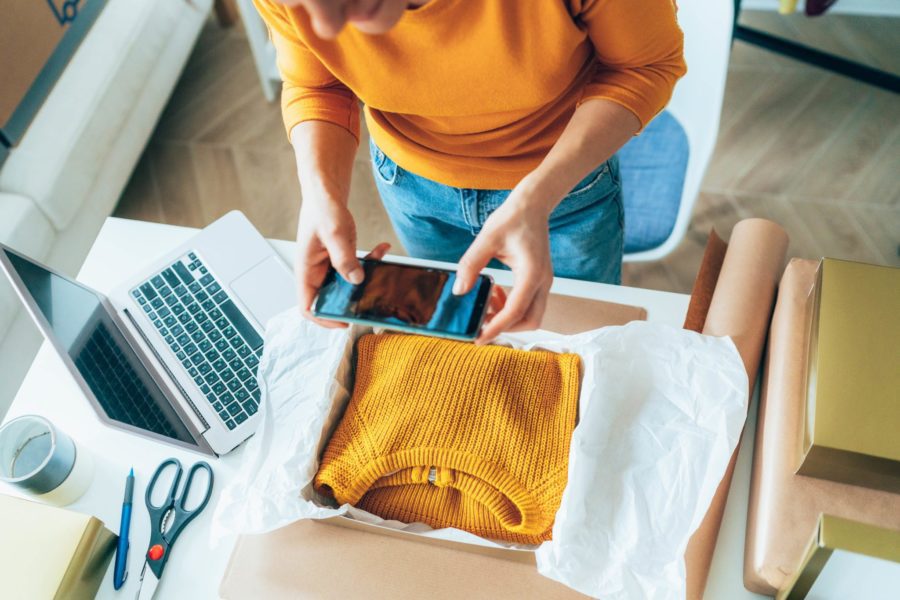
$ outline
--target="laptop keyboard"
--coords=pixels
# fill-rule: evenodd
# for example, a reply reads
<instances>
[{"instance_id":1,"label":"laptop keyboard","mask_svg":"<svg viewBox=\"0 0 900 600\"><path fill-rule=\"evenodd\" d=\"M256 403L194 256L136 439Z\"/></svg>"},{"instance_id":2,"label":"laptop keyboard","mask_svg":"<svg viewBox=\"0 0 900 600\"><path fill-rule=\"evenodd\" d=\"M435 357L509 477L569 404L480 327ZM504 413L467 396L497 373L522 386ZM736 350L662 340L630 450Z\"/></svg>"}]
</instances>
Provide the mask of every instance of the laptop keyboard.
<instances>
[{"instance_id":1,"label":"laptop keyboard","mask_svg":"<svg viewBox=\"0 0 900 600\"><path fill-rule=\"evenodd\" d=\"M157 330L197 385L228 429L232 430L258 411L260 395L256 374L263 347L262 339L195 252L189 252L162 271L131 291L133 298L138 302Z\"/></svg>"}]
</instances>

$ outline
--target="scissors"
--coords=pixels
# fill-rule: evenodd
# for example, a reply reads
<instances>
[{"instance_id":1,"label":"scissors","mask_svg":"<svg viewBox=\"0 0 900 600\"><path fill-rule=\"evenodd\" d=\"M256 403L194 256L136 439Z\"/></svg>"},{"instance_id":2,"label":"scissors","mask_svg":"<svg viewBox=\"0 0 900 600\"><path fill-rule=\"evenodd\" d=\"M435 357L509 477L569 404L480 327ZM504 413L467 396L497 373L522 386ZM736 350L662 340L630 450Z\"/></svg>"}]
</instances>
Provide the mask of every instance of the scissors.
<instances>
[{"instance_id":1,"label":"scissors","mask_svg":"<svg viewBox=\"0 0 900 600\"><path fill-rule=\"evenodd\" d=\"M148 600L153 598L173 546L179 535L189 522L204 509L211 495L213 484L213 473L209 464L203 461L196 462L188 471L186 480L180 494L176 495L180 481L184 471L180 462L175 458L169 458L161 463L156 470L146 490L145 499L150 518L151 528L149 546L141 573L138 600ZM208 474L209 478L204 497L198 506L192 510L187 510L185 506L195 474L198 470L205 470ZM168 466L175 466L175 475L170 489L164 502L157 506L151 500L158 478Z\"/></svg>"}]
</instances>

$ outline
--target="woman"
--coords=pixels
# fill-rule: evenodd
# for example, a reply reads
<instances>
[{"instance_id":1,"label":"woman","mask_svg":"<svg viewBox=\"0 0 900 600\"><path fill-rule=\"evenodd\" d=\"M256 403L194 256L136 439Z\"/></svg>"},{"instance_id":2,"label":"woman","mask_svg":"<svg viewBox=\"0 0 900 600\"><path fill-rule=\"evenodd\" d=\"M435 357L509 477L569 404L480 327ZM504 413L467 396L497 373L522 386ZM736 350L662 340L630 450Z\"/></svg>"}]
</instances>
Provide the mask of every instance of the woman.
<instances>
[{"instance_id":1,"label":"woman","mask_svg":"<svg viewBox=\"0 0 900 600\"><path fill-rule=\"evenodd\" d=\"M253 0L270 30L284 84L282 107L286 127L295 151L303 197L298 230L299 300L306 313L330 265L353 284L361 282L364 274L355 256L355 224L346 206L353 161L359 138L359 100L364 104L378 189L398 236L411 256L460 262L455 293L467 293L483 268L495 259L512 270L515 285L504 305L485 326L478 340L485 343L505 330L536 328L541 322L553 275L611 283L620 283L623 217L616 151L664 107L678 78L685 73L682 38L671 0ZM388 249L383 243L373 251L378 257Z\"/></svg>"}]
</instances>

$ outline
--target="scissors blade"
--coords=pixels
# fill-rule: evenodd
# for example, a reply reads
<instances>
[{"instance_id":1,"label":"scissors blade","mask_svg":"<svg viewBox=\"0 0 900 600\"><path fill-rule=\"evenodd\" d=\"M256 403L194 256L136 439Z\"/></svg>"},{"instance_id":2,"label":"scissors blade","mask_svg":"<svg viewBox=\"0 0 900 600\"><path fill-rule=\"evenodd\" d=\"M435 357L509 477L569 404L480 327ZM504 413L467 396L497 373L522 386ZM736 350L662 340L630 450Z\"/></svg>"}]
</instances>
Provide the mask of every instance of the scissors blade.
<instances>
[{"instance_id":1,"label":"scissors blade","mask_svg":"<svg viewBox=\"0 0 900 600\"><path fill-rule=\"evenodd\" d=\"M150 600L153 598L160 581L156 576L152 569L148 568L147 562L145 561L141 574L139 591L137 596L137 600Z\"/></svg>"}]
</instances>

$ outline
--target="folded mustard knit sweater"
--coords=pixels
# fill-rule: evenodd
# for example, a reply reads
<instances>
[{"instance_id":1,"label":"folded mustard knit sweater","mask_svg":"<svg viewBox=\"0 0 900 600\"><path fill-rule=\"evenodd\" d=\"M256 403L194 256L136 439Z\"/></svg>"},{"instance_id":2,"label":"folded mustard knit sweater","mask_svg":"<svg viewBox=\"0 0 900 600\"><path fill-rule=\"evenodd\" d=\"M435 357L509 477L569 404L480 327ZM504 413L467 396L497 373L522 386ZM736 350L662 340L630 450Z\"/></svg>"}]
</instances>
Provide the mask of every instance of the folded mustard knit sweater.
<instances>
[{"instance_id":1,"label":"folded mustard knit sweater","mask_svg":"<svg viewBox=\"0 0 900 600\"><path fill-rule=\"evenodd\" d=\"M333 495L339 504L351 504L387 519L425 523L435 528L455 527L492 539L531 544L550 539L552 524L566 483L569 445L576 419L580 378L578 355L541 351L525 351L496 346L479 347L466 343L404 334L370 334L358 341L355 386L347 410L326 448L313 485L321 492Z\"/></svg>"}]
</instances>

